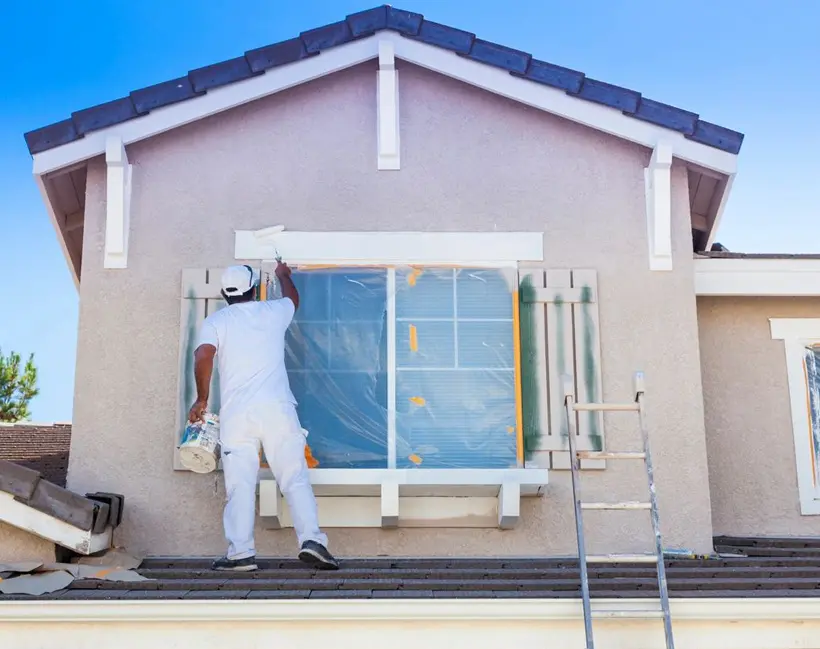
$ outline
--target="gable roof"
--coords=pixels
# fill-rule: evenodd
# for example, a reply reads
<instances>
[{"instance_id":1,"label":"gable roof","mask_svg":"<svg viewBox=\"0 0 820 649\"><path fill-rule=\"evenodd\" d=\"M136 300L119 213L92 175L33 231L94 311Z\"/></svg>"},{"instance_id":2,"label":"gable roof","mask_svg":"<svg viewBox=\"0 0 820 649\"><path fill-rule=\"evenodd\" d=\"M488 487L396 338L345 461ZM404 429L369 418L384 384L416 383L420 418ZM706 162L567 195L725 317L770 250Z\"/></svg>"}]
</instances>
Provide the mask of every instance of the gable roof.
<instances>
[{"instance_id":1,"label":"gable roof","mask_svg":"<svg viewBox=\"0 0 820 649\"><path fill-rule=\"evenodd\" d=\"M48 425L25 423L0 425L0 458L42 473L42 478L63 488L66 483L72 424L52 424Z\"/></svg>"},{"instance_id":2,"label":"gable roof","mask_svg":"<svg viewBox=\"0 0 820 649\"><path fill-rule=\"evenodd\" d=\"M513 76L562 90L573 97L619 110L626 116L674 131L695 142L732 154L739 153L744 137L742 133L702 120L698 114L643 97L639 92L586 77L584 73L538 60L528 53L477 38L472 33L427 20L420 14L384 5L347 16L344 20L304 32L295 38L249 51L242 56L190 71L186 76L136 90L124 97L75 112L68 119L27 132L24 136L30 153L34 155L82 139L88 133L135 119L158 109L204 95L210 90L258 76L271 69L315 56L325 51L384 30L394 31L402 36L444 49L480 63L507 71Z\"/></svg>"}]
</instances>

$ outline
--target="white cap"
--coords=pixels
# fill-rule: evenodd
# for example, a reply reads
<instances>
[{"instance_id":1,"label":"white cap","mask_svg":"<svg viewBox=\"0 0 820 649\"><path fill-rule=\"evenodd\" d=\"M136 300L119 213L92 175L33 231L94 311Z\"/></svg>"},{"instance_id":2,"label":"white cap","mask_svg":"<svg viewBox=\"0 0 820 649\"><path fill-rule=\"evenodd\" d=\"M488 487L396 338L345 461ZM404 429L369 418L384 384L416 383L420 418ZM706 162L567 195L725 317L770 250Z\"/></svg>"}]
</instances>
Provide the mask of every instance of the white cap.
<instances>
[{"instance_id":1,"label":"white cap","mask_svg":"<svg viewBox=\"0 0 820 649\"><path fill-rule=\"evenodd\" d=\"M237 265L226 268L223 273L221 279L222 288L225 294L232 297L246 293L257 283L258 279L255 273L249 266L243 265Z\"/></svg>"}]
</instances>

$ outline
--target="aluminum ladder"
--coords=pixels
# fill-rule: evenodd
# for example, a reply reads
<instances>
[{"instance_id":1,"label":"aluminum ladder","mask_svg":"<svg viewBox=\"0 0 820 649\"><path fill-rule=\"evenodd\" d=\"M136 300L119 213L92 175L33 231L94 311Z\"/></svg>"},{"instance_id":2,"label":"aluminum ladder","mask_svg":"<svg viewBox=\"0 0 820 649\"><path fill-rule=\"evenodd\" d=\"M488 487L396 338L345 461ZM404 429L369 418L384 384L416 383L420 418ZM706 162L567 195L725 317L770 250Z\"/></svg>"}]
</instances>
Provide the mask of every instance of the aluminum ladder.
<instances>
[{"instance_id":1,"label":"aluminum ladder","mask_svg":"<svg viewBox=\"0 0 820 649\"><path fill-rule=\"evenodd\" d=\"M656 564L661 611L650 611L659 617L663 615L666 649L674 649L667 583L659 521L656 492L649 442L649 432L646 424L644 398L645 390L643 372L637 372L634 376L634 401L630 403L576 403L573 380L567 376L563 376L563 393L567 420L572 483L582 594L586 644L586 649L594 649L588 571L587 563L652 563ZM649 510L655 539L655 552L643 554L621 554L587 555L585 548L583 517L583 510ZM580 496L580 463L581 459L620 460L644 460L648 480L649 502L583 502ZM643 451L612 452L598 451L577 451L576 446L576 427L575 414L580 412L637 412L643 444Z\"/></svg>"}]
</instances>

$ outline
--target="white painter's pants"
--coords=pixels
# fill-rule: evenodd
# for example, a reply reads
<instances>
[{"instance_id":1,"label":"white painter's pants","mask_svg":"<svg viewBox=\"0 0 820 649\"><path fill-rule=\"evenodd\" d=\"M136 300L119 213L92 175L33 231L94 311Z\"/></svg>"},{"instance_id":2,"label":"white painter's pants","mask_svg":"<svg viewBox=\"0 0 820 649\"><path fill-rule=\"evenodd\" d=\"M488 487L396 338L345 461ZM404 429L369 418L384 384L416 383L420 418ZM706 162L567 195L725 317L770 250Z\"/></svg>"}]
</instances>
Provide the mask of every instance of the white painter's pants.
<instances>
[{"instance_id":1,"label":"white painter's pants","mask_svg":"<svg viewBox=\"0 0 820 649\"><path fill-rule=\"evenodd\" d=\"M227 558L234 560L255 556L254 532L256 491L258 477L260 443L280 489L288 505L300 547L305 541L312 540L327 546L327 538L319 529L316 502L309 479L305 453L306 441L294 406L289 403L255 403L239 412L220 419L221 454L227 498L223 519L225 535L229 545Z\"/></svg>"}]
</instances>

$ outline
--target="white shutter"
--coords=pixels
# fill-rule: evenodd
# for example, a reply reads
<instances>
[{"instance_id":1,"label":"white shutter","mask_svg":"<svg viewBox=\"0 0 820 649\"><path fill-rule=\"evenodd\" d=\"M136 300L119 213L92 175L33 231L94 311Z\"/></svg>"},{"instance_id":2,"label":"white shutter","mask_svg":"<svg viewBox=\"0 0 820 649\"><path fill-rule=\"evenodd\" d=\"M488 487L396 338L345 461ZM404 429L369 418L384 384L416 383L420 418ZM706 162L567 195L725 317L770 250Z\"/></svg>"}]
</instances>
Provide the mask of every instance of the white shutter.
<instances>
[{"instance_id":1,"label":"white shutter","mask_svg":"<svg viewBox=\"0 0 820 649\"><path fill-rule=\"evenodd\" d=\"M602 382L598 308L597 273L593 270L554 270L520 269L522 375L522 393L527 447L534 447L534 452L528 454L535 463L555 469L569 469L569 459L566 421L560 376L568 375L573 378L578 402L602 402ZM578 450L605 450L603 416L600 412L577 413ZM583 469L604 469L604 460L583 460Z\"/></svg>"}]
</instances>

